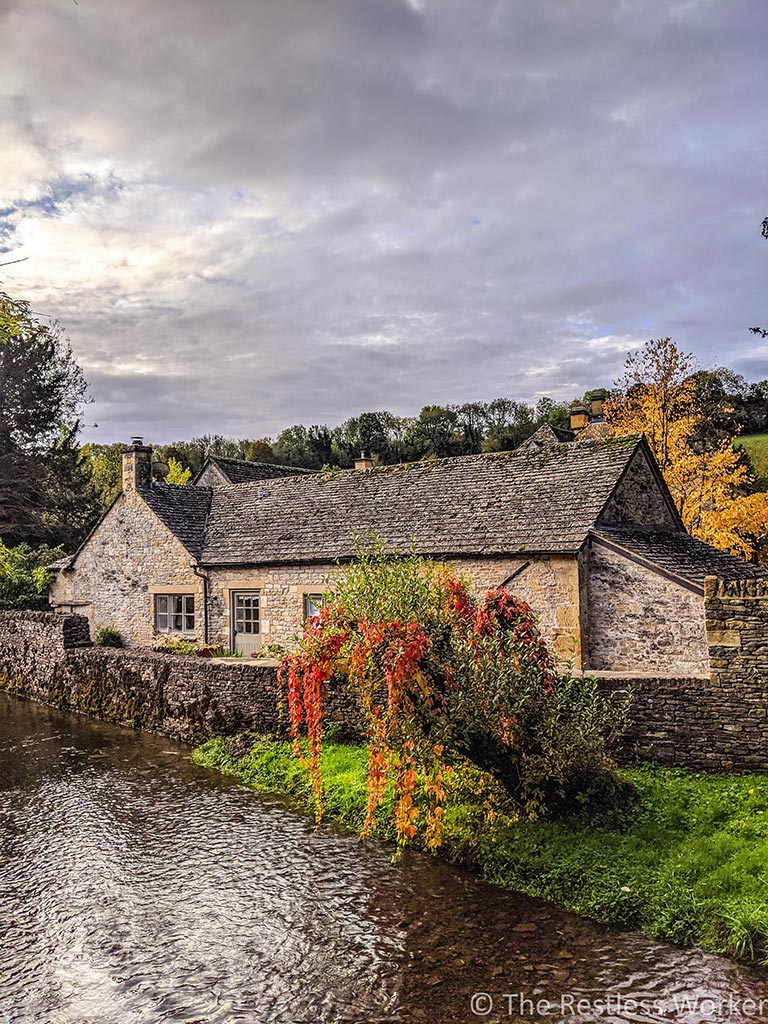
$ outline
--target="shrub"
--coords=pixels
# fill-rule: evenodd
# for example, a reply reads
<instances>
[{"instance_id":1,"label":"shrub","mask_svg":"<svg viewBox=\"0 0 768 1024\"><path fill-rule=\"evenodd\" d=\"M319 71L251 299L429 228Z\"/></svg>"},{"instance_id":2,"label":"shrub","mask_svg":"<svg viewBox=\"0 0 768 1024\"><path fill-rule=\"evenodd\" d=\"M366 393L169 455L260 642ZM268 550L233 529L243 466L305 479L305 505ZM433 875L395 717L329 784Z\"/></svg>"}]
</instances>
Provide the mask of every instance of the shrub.
<instances>
[{"instance_id":1,"label":"shrub","mask_svg":"<svg viewBox=\"0 0 768 1024\"><path fill-rule=\"evenodd\" d=\"M254 656L258 659L282 659L287 655L287 650L283 645L276 643L270 643L262 646Z\"/></svg>"},{"instance_id":2,"label":"shrub","mask_svg":"<svg viewBox=\"0 0 768 1024\"><path fill-rule=\"evenodd\" d=\"M14 547L7 547L0 539L0 609L49 609L48 594L54 576L48 571L47 566L64 555L63 547L53 548L45 546L33 549L28 543L22 543Z\"/></svg>"},{"instance_id":3,"label":"shrub","mask_svg":"<svg viewBox=\"0 0 768 1024\"><path fill-rule=\"evenodd\" d=\"M239 658L243 656L240 652L232 652L219 645L208 644L194 638L187 638L175 636L167 633L157 638L152 648L156 652L186 656L196 656L204 658Z\"/></svg>"},{"instance_id":4,"label":"shrub","mask_svg":"<svg viewBox=\"0 0 768 1024\"><path fill-rule=\"evenodd\" d=\"M120 648L124 646L121 634L115 629L108 627L102 627L97 632L94 639L95 646L105 647Z\"/></svg>"},{"instance_id":5,"label":"shrub","mask_svg":"<svg viewBox=\"0 0 768 1024\"><path fill-rule=\"evenodd\" d=\"M157 638L153 646L153 651L164 653L182 655L195 655L199 643L195 640L190 640L168 634L164 634Z\"/></svg>"},{"instance_id":6,"label":"shrub","mask_svg":"<svg viewBox=\"0 0 768 1024\"><path fill-rule=\"evenodd\" d=\"M395 555L375 540L366 547L359 545L356 560L338 571L320 614L308 621L297 651L282 662L280 677L286 687L294 747L310 768L318 817L322 814L321 754L324 704L329 680L339 676L355 695L367 727L369 747L368 783L369 799L363 833L370 831L389 782L394 782L394 818L401 843L413 838L422 808L427 820L427 846L440 843L447 770L470 761L499 781L519 813L529 817L583 813L618 800L622 790L609 750L624 728L627 701L600 695L593 680L558 674L529 606L502 589L490 590L480 602L471 595L468 583L449 568L412 555Z\"/></svg>"}]
</instances>

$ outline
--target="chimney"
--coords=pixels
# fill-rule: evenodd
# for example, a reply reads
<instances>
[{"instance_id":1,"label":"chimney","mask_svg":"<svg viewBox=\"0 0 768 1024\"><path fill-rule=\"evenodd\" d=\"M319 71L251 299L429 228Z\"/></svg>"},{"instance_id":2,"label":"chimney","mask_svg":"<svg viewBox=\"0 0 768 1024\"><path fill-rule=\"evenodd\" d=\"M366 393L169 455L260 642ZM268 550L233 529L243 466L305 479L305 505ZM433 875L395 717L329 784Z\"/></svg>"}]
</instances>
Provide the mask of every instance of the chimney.
<instances>
[{"instance_id":1,"label":"chimney","mask_svg":"<svg viewBox=\"0 0 768 1024\"><path fill-rule=\"evenodd\" d=\"M573 403L570 408L570 427L572 431L579 431L585 428L590 422L589 414L587 409L582 403Z\"/></svg>"},{"instance_id":2,"label":"chimney","mask_svg":"<svg viewBox=\"0 0 768 1024\"><path fill-rule=\"evenodd\" d=\"M356 459L354 463L355 470L359 472L368 472L372 470L374 465L374 462L372 457L364 451L361 451L360 457Z\"/></svg>"},{"instance_id":3,"label":"chimney","mask_svg":"<svg viewBox=\"0 0 768 1024\"><path fill-rule=\"evenodd\" d=\"M124 452L122 459L122 477L124 494L135 492L140 489L146 489L150 487L152 482L152 447L143 444L143 437L133 436L130 445Z\"/></svg>"}]
</instances>

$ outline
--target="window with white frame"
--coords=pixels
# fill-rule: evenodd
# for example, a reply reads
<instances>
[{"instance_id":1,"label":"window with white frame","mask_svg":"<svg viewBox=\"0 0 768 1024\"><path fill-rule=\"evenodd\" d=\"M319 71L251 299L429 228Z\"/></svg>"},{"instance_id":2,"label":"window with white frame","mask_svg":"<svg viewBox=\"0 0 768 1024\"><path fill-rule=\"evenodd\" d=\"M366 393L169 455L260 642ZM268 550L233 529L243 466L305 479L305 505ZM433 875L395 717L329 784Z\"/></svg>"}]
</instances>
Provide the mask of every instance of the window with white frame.
<instances>
[{"instance_id":1,"label":"window with white frame","mask_svg":"<svg viewBox=\"0 0 768 1024\"><path fill-rule=\"evenodd\" d=\"M324 594L320 593L305 593L303 596L303 602L304 618L307 619L319 615L321 609L324 603Z\"/></svg>"},{"instance_id":2,"label":"window with white frame","mask_svg":"<svg viewBox=\"0 0 768 1024\"><path fill-rule=\"evenodd\" d=\"M188 594L156 594L155 599L155 627L158 633L195 633L195 602L194 595Z\"/></svg>"}]
</instances>

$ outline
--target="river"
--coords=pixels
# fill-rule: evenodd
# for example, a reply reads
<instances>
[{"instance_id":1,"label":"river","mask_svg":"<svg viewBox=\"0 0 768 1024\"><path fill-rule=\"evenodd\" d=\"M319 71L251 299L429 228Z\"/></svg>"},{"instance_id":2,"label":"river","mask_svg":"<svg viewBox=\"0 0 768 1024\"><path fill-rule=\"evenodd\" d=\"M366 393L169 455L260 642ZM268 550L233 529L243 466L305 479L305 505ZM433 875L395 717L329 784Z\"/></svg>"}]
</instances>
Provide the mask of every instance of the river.
<instances>
[{"instance_id":1,"label":"river","mask_svg":"<svg viewBox=\"0 0 768 1024\"><path fill-rule=\"evenodd\" d=\"M633 933L604 928L536 901L489 887L469 874L417 853L391 864L391 850L312 823L278 799L263 796L189 763L187 749L170 741L63 714L0 694L0 1023L5 1024L218 1024L309 1021L588 1021L751 1021L768 1019L768 985L759 972L698 951L681 951ZM758 1015L747 1000L763 998L766 1012Z\"/></svg>"}]
</instances>

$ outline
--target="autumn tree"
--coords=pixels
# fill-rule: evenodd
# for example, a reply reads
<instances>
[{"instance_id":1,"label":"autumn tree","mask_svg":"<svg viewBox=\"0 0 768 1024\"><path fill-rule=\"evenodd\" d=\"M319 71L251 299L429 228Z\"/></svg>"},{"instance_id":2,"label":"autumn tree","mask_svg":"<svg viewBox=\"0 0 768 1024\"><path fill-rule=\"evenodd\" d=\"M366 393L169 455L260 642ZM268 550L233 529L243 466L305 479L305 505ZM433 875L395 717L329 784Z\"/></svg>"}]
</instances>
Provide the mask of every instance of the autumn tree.
<instances>
[{"instance_id":1,"label":"autumn tree","mask_svg":"<svg viewBox=\"0 0 768 1024\"><path fill-rule=\"evenodd\" d=\"M696 374L692 355L681 352L669 338L650 340L642 350L628 356L623 377L616 383L619 390L606 404L605 415L616 434L643 433L651 446L684 523L693 536L722 549L747 558L754 558L768 534L768 494L753 491L749 468L728 437L713 429L712 419L701 400L701 378Z\"/></svg>"}]
</instances>

